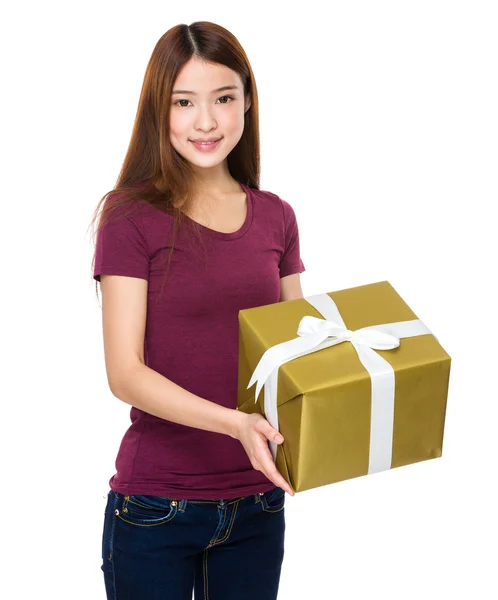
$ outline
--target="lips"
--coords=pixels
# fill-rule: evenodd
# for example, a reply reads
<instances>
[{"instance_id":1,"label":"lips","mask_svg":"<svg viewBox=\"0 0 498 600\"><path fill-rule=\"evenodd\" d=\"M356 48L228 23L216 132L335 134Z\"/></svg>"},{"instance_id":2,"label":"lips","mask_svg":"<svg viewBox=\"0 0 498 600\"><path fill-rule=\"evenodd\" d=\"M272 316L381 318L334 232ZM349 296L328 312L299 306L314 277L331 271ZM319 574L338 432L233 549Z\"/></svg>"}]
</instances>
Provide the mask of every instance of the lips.
<instances>
[{"instance_id":1,"label":"lips","mask_svg":"<svg viewBox=\"0 0 498 600\"><path fill-rule=\"evenodd\" d=\"M202 153L214 152L219 146L223 138L220 138L216 141L215 141L208 143L201 143L190 140L191 142L198 151Z\"/></svg>"},{"instance_id":2,"label":"lips","mask_svg":"<svg viewBox=\"0 0 498 600\"><path fill-rule=\"evenodd\" d=\"M222 138L209 138L211 139L201 140L189 140L192 141L194 143L204 144L208 144L216 142L220 140Z\"/></svg>"}]
</instances>

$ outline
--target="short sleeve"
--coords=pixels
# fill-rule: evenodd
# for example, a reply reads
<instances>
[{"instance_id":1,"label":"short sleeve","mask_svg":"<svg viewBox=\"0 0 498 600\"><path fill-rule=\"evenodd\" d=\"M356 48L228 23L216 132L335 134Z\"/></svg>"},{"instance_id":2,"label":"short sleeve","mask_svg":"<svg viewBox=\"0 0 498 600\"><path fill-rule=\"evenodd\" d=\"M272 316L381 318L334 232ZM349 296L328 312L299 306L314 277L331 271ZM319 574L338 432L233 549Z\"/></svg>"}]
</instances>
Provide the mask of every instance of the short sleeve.
<instances>
[{"instance_id":1,"label":"short sleeve","mask_svg":"<svg viewBox=\"0 0 498 600\"><path fill-rule=\"evenodd\" d=\"M95 258L93 278L100 282L100 274L110 274L142 278L148 280L150 261L147 244L139 211L133 211L133 215L124 214L122 209L115 209L110 214L109 219L98 231L95 252Z\"/></svg>"},{"instance_id":2,"label":"short sleeve","mask_svg":"<svg viewBox=\"0 0 498 600\"><path fill-rule=\"evenodd\" d=\"M300 256L299 230L295 213L291 205L283 199L280 199L282 204L284 223L284 250L279 264L280 278L284 277L291 274L305 272L305 267Z\"/></svg>"}]
</instances>

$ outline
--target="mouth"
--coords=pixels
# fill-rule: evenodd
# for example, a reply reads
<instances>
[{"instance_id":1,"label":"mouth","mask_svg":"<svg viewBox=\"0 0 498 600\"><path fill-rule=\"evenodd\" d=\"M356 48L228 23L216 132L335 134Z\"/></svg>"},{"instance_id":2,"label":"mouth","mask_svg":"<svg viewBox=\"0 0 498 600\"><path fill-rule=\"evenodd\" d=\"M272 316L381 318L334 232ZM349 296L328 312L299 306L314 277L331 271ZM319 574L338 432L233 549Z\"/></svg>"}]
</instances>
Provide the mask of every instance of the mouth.
<instances>
[{"instance_id":1,"label":"mouth","mask_svg":"<svg viewBox=\"0 0 498 600\"><path fill-rule=\"evenodd\" d=\"M196 142L192 140L189 140L196 148L202 151L212 150L216 148L219 144L223 138L220 138L216 140L211 142Z\"/></svg>"}]
</instances>

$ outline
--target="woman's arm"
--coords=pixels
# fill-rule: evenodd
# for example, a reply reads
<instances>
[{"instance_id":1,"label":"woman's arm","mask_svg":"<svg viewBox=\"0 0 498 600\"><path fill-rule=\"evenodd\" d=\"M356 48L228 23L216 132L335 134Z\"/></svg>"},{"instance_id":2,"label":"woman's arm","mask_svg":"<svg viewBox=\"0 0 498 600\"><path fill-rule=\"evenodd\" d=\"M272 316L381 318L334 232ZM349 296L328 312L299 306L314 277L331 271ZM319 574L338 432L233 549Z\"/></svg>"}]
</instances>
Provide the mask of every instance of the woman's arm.
<instances>
[{"instance_id":1,"label":"woman's arm","mask_svg":"<svg viewBox=\"0 0 498 600\"><path fill-rule=\"evenodd\" d=\"M300 273L295 273L284 277L280 279L280 302L296 299L303 298L303 291L301 285L300 277Z\"/></svg>"},{"instance_id":2,"label":"woman's arm","mask_svg":"<svg viewBox=\"0 0 498 600\"><path fill-rule=\"evenodd\" d=\"M246 415L236 410L224 407L192 393L140 362L136 362L120 378L119 383L112 392L117 398L150 414L177 423L209 431L227 434L236 439L241 422Z\"/></svg>"},{"instance_id":3,"label":"woman's arm","mask_svg":"<svg viewBox=\"0 0 498 600\"><path fill-rule=\"evenodd\" d=\"M224 407L192 393L145 365L143 351L146 320L147 292L148 284L146 279L113 275L101 275L102 310L105 360L109 386L114 396L126 403L157 417L188 426L229 435L235 438L246 415L236 410Z\"/></svg>"}]
</instances>

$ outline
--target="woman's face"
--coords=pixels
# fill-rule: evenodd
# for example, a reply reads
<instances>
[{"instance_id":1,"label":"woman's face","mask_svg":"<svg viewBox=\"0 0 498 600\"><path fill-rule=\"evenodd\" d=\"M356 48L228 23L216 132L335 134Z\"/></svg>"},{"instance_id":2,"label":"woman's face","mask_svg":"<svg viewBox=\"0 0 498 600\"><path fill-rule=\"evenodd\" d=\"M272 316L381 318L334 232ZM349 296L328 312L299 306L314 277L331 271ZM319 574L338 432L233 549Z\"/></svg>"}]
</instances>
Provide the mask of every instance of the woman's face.
<instances>
[{"instance_id":1,"label":"woman's face","mask_svg":"<svg viewBox=\"0 0 498 600\"><path fill-rule=\"evenodd\" d=\"M250 106L249 97L245 105L243 86L239 75L224 65L207 63L197 57L192 57L183 67L174 84L171 100L170 123L170 140L176 151L192 164L201 168L217 167L223 163L227 156L240 140L244 129L244 113ZM191 140L208 139L210 138L221 139L213 149L199 150ZM232 89L217 90L226 86L233 86ZM177 90L186 90L178 94Z\"/></svg>"}]
</instances>

